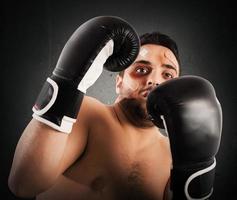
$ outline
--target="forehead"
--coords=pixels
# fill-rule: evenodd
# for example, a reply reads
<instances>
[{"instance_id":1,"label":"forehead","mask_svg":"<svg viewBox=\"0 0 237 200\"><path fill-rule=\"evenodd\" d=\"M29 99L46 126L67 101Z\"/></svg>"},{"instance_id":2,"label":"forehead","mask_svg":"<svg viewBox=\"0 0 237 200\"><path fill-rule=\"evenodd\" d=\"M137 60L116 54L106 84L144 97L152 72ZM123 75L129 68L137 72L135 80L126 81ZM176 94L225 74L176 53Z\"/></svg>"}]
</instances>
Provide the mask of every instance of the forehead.
<instances>
[{"instance_id":1,"label":"forehead","mask_svg":"<svg viewBox=\"0 0 237 200\"><path fill-rule=\"evenodd\" d=\"M150 63L158 66L161 64L165 64L172 65L176 70L179 74L179 65L177 60L175 56L171 50L163 46L151 44L148 44L141 46L140 51L136 59L132 65L126 69L125 68L125 72L127 72L131 70L135 67L135 63L142 61L146 61L150 62Z\"/></svg>"},{"instance_id":2,"label":"forehead","mask_svg":"<svg viewBox=\"0 0 237 200\"><path fill-rule=\"evenodd\" d=\"M166 47L159 45L151 44L148 44L141 46L140 51L136 60L149 59L160 59L165 58L171 60L177 67L178 65L178 63L176 58L172 51Z\"/></svg>"}]
</instances>

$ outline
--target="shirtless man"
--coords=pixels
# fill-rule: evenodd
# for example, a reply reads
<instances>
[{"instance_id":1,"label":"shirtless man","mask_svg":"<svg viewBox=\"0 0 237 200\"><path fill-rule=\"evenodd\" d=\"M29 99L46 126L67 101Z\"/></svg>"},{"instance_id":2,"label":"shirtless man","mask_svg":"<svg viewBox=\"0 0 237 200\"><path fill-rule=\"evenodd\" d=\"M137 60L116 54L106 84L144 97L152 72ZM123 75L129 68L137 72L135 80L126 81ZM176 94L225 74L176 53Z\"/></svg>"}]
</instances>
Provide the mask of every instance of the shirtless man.
<instances>
[{"instance_id":1,"label":"shirtless man","mask_svg":"<svg viewBox=\"0 0 237 200\"><path fill-rule=\"evenodd\" d=\"M204 157L209 159L204 159L192 148L190 152L195 151L191 161L186 158L185 162L191 162L192 173L182 170L178 171L177 176L171 176L170 171L172 167L172 158L177 151L171 152L168 138L162 135L157 127L167 126L171 125L165 113L159 113L153 102L158 91L154 89L154 96L149 95L150 104L146 105L148 95L157 85L179 76L180 72L178 53L175 42L167 36L158 33L146 34L141 37L141 47L139 53L138 40L135 31L125 22L113 17L101 17L93 19L81 26L74 34L66 45L60 57L54 73L46 83L35 104L33 118L24 131L17 146L9 179L9 187L17 196L26 197L34 197L38 200L119 200L123 199L132 200L154 200L171 199L172 195L168 189L169 178L171 177L171 183L182 191L178 192L173 189L173 199L185 199L183 190L184 181L176 178L184 175L188 177L198 171L195 164L198 163L199 169L205 169L213 165L213 158L218 148L219 140L212 144L204 145L213 147L214 151ZM116 91L118 96L114 105L105 105L93 98L83 95L88 87L95 82L102 70L103 65L112 71L121 71L116 80ZM105 36L98 31L98 27L103 27L107 30L116 29L116 25L121 31L113 31L121 37L115 36L105 44L91 47L88 43L98 42L104 40ZM213 175L208 175L204 191L198 186L197 194L202 197L209 194ZM52 89L55 82L59 87L57 97L54 103L49 103L54 98L53 91L58 89ZM78 93L70 83L71 79L76 80ZM89 53L94 55L86 58L86 48L95 49ZM174 167L184 163L182 157L180 162L173 162ZM171 150L176 148L171 141ZM218 121L218 117L213 118L214 123ZM169 133L173 134L171 129L167 128ZM193 181L194 187L199 184ZM148 115L146 107L147 107L151 115ZM118 57L124 53L125 57ZM171 89L174 85L171 80ZM75 115L77 120L72 120ZM214 128L211 133L218 129ZM125 45L126 52L122 46Z\"/></svg>"}]
</instances>

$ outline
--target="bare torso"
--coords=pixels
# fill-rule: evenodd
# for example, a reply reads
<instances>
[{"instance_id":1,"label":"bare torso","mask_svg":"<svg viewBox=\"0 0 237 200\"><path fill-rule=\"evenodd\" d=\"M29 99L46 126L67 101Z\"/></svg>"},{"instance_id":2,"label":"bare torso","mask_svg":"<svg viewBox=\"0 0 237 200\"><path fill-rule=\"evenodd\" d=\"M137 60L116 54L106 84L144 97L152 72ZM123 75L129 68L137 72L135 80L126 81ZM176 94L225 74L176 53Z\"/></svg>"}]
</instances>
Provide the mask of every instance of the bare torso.
<instances>
[{"instance_id":1,"label":"bare torso","mask_svg":"<svg viewBox=\"0 0 237 200\"><path fill-rule=\"evenodd\" d=\"M122 125L116 113L114 106L107 106L100 104L101 107L97 113L101 117L94 122L89 131L88 142L85 150L78 160L59 177L55 185L48 190L37 196L37 200L98 200L119 200L123 199L142 200L157 200L162 199L166 184L169 178L171 161L170 152L167 138L162 135L156 127L150 130L138 128L132 126Z\"/></svg>"}]
</instances>

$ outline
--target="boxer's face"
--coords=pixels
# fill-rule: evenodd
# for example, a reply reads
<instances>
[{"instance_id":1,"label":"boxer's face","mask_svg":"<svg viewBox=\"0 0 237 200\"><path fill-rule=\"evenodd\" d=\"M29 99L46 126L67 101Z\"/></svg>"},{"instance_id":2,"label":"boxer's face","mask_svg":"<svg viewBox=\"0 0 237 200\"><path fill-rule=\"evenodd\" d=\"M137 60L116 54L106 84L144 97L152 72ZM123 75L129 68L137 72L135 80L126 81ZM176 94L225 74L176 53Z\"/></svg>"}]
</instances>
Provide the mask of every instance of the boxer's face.
<instances>
[{"instance_id":1,"label":"boxer's face","mask_svg":"<svg viewBox=\"0 0 237 200\"><path fill-rule=\"evenodd\" d=\"M156 85L171 79L179 76L179 65L177 60L175 56L172 51L165 47L158 45L148 44L142 46L139 54L137 58L132 65L125 70L123 76L117 76L116 85L116 92L123 98L146 99L151 89L153 89Z\"/></svg>"}]
</instances>

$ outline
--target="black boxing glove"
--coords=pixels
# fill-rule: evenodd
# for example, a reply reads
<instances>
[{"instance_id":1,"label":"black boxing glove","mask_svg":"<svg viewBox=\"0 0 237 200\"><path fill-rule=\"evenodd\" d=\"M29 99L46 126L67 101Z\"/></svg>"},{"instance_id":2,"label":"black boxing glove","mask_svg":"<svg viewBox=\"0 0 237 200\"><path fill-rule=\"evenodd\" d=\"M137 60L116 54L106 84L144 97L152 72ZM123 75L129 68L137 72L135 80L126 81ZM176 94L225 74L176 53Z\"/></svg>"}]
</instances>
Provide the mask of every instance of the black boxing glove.
<instances>
[{"instance_id":1,"label":"black boxing glove","mask_svg":"<svg viewBox=\"0 0 237 200\"><path fill-rule=\"evenodd\" d=\"M215 172L215 164L216 166L215 156L218 151L220 143L222 126L222 112L220 104L216 96L215 91L210 82L200 77L194 76L185 76L173 79L163 83L157 87L148 95L147 104L147 110L156 125L156 120L163 119L164 125L166 129L170 142L173 164L173 168L171 171L170 188L173 195L172 200L195 199L206 199L212 195Z\"/></svg>"},{"instance_id":2,"label":"black boxing glove","mask_svg":"<svg viewBox=\"0 0 237 200\"><path fill-rule=\"evenodd\" d=\"M42 122L61 132L70 133L73 124L76 120L83 97L87 90L99 77L103 70L103 65L107 70L114 71L119 71L123 70L127 67L134 61L138 54L140 45L138 36L134 29L125 21L118 17L106 16L102 16L98 17L95 17L81 25L73 34L67 42L62 51L52 75L46 81L39 95L33 108L33 117Z\"/></svg>"}]
</instances>

